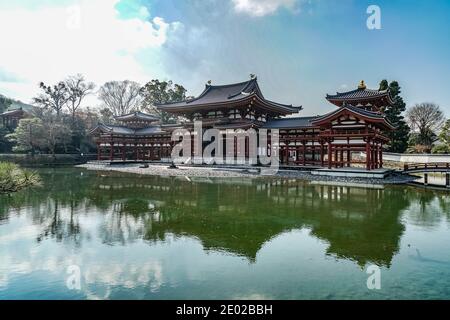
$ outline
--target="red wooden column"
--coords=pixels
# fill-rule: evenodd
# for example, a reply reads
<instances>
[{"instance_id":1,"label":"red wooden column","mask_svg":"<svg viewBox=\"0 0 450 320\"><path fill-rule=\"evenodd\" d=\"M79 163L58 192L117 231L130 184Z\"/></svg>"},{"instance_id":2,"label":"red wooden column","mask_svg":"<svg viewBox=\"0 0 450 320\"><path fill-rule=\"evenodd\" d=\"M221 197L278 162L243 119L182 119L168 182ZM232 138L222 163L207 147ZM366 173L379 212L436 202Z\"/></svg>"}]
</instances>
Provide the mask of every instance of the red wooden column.
<instances>
[{"instance_id":1,"label":"red wooden column","mask_svg":"<svg viewBox=\"0 0 450 320\"><path fill-rule=\"evenodd\" d=\"M250 143L249 138L248 136L245 136L245 160L249 159L249 146L250 148L249 143Z\"/></svg>"},{"instance_id":2,"label":"red wooden column","mask_svg":"<svg viewBox=\"0 0 450 320\"><path fill-rule=\"evenodd\" d=\"M328 168L331 169L332 165L332 145L330 140L328 143Z\"/></svg>"},{"instance_id":3,"label":"red wooden column","mask_svg":"<svg viewBox=\"0 0 450 320\"><path fill-rule=\"evenodd\" d=\"M194 141L195 139L194 140L194 135L192 131L191 138L191 153L190 158L191 156L191 161L192 163L195 155Z\"/></svg>"},{"instance_id":4,"label":"red wooden column","mask_svg":"<svg viewBox=\"0 0 450 320\"><path fill-rule=\"evenodd\" d=\"M380 168L383 168L383 145L381 142L380 147L379 154L379 158Z\"/></svg>"},{"instance_id":5,"label":"red wooden column","mask_svg":"<svg viewBox=\"0 0 450 320\"><path fill-rule=\"evenodd\" d=\"M312 158L312 162L313 162L312 164L314 165L316 161L315 159L316 153L316 146L314 146L314 142L313 141L312 152L311 150Z\"/></svg>"},{"instance_id":6,"label":"red wooden column","mask_svg":"<svg viewBox=\"0 0 450 320\"><path fill-rule=\"evenodd\" d=\"M351 165L351 157L350 146L348 146L347 149L347 167L350 167Z\"/></svg>"},{"instance_id":7,"label":"red wooden column","mask_svg":"<svg viewBox=\"0 0 450 320\"><path fill-rule=\"evenodd\" d=\"M110 143L110 161L114 160L113 159L114 151L114 144L112 143Z\"/></svg>"},{"instance_id":8,"label":"red wooden column","mask_svg":"<svg viewBox=\"0 0 450 320\"><path fill-rule=\"evenodd\" d=\"M335 163L335 167L337 168L339 164L338 163L339 159L338 158L338 148L336 145L335 149L334 154L335 152L335 160L334 158Z\"/></svg>"},{"instance_id":9,"label":"red wooden column","mask_svg":"<svg viewBox=\"0 0 450 320\"><path fill-rule=\"evenodd\" d=\"M302 141L302 145L303 149L302 152L303 162L303 166L307 165L306 164L306 142L304 141Z\"/></svg>"},{"instance_id":10,"label":"red wooden column","mask_svg":"<svg viewBox=\"0 0 450 320\"><path fill-rule=\"evenodd\" d=\"M126 150L125 152L126 148L126 144L124 141L122 148L122 161L125 161L126 159Z\"/></svg>"},{"instance_id":11,"label":"red wooden column","mask_svg":"<svg viewBox=\"0 0 450 320\"><path fill-rule=\"evenodd\" d=\"M289 163L290 148L288 144L287 147L286 145L284 151L285 155L284 157L285 161L285 164L288 165Z\"/></svg>"},{"instance_id":12,"label":"red wooden column","mask_svg":"<svg viewBox=\"0 0 450 320\"><path fill-rule=\"evenodd\" d=\"M321 165L323 168L324 164L324 144L322 140L320 143L320 159Z\"/></svg>"},{"instance_id":13,"label":"red wooden column","mask_svg":"<svg viewBox=\"0 0 450 320\"><path fill-rule=\"evenodd\" d=\"M101 160L101 143L97 143L97 160Z\"/></svg>"},{"instance_id":14,"label":"red wooden column","mask_svg":"<svg viewBox=\"0 0 450 320\"><path fill-rule=\"evenodd\" d=\"M340 152L340 159L341 163L339 165L340 167L344 167L344 154L343 147L341 147Z\"/></svg>"},{"instance_id":15,"label":"red wooden column","mask_svg":"<svg viewBox=\"0 0 450 320\"><path fill-rule=\"evenodd\" d=\"M374 156L374 168L377 169L378 167L378 143L375 143L374 146L374 152L373 150Z\"/></svg>"},{"instance_id":16,"label":"red wooden column","mask_svg":"<svg viewBox=\"0 0 450 320\"><path fill-rule=\"evenodd\" d=\"M374 141L371 146L371 150L372 154L371 158L372 160L372 167L370 168L375 169L376 167L376 144Z\"/></svg>"},{"instance_id":17,"label":"red wooden column","mask_svg":"<svg viewBox=\"0 0 450 320\"><path fill-rule=\"evenodd\" d=\"M366 169L369 170L371 169L371 156L370 139L368 138L366 138Z\"/></svg>"},{"instance_id":18,"label":"red wooden column","mask_svg":"<svg viewBox=\"0 0 450 320\"><path fill-rule=\"evenodd\" d=\"M350 148L351 150L350 144L350 140L348 136L347 138L347 167L350 167L351 165L351 155Z\"/></svg>"}]
</instances>

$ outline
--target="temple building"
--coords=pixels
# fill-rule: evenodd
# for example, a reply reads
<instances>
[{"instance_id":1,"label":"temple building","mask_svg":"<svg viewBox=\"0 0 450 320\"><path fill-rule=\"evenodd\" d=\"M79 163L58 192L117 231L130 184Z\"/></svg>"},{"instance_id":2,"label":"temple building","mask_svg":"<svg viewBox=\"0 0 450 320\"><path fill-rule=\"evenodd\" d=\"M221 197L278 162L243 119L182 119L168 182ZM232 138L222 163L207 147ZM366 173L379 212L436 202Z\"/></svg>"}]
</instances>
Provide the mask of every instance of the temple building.
<instances>
[{"instance_id":1,"label":"temple building","mask_svg":"<svg viewBox=\"0 0 450 320\"><path fill-rule=\"evenodd\" d=\"M116 117L115 118L117 125L110 125L99 123L90 133L94 138L97 145L97 160L108 160L112 161L117 160L124 161L128 160L145 161L169 159L172 145L171 138L171 131L178 126L168 125L161 125L159 117L141 112L134 112L132 113Z\"/></svg>"},{"instance_id":2,"label":"temple building","mask_svg":"<svg viewBox=\"0 0 450 320\"><path fill-rule=\"evenodd\" d=\"M170 113L186 120L178 125L161 125L157 117L138 112L116 118L120 125L100 125L92 131L99 147L99 159L120 160L132 159L139 160L159 160L169 157L174 142L171 142L171 132L176 128L193 129L195 121L201 121L204 129L215 128L225 135L227 130L240 129L267 129L269 133L275 129L279 129L279 154L280 164L284 166L308 166L335 168L355 166L362 166L369 170L383 167L383 147L390 143L386 133L395 128L384 116L384 110L394 103L388 90L368 90L362 80L355 90L334 95L327 95L326 99L338 108L324 115L303 117L295 116L302 110L301 106L286 105L266 99L262 93L255 76L248 81L225 85L212 85L208 81L204 90L198 97L179 102L156 105L160 111ZM237 158L239 151L234 140L233 150L224 150L224 154L233 153ZM268 153L271 148L270 135L266 146L257 146ZM249 141L245 140L245 159L249 156ZM362 151L367 155L364 159L358 156Z\"/></svg>"},{"instance_id":3,"label":"temple building","mask_svg":"<svg viewBox=\"0 0 450 320\"><path fill-rule=\"evenodd\" d=\"M34 106L30 105L17 101L13 101L9 107L2 113L0 113L0 125L12 131L18 126L20 120L24 118L28 117L32 114Z\"/></svg>"}]
</instances>

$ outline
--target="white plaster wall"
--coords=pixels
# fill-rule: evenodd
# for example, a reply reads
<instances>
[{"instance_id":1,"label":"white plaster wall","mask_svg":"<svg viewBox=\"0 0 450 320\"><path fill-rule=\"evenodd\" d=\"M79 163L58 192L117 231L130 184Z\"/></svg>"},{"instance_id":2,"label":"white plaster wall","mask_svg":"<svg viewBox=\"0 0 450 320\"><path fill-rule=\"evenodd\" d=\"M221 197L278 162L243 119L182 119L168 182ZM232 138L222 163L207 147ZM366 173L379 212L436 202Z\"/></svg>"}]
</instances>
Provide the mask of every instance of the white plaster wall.
<instances>
[{"instance_id":1,"label":"white plaster wall","mask_svg":"<svg viewBox=\"0 0 450 320\"><path fill-rule=\"evenodd\" d=\"M450 154L443 154L445 155L437 154L407 154L391 153L383 152L383 160L388 161L393 161L405 163L425 163L442 162L446 162L444 163L450 162ZM365 158L365 153L361 151L361 156Z\"/></svg>"}]
</instances>

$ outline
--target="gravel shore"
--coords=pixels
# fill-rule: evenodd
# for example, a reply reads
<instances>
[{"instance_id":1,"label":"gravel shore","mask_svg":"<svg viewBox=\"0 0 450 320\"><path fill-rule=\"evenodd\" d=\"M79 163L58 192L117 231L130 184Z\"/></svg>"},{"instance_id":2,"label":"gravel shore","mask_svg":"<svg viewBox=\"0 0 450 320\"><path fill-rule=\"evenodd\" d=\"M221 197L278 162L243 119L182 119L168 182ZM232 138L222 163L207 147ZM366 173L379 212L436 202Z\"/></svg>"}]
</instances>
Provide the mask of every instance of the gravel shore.
<instances>
[{"instance_id":1,"label":"gravel shore","mask_svg":"<svg viewBox=\"0 0 450 320\"><path fill-rule=\"evenodd\" d=\"M231 178L240 178L238 177L255 178L267 177L269 176L259 174L257 170L253 169L235 168L211 167L180 166L176 169L169 169L167 164L150 164L148 168L143 168L138 164L117 164L113 165L93 163L85 164L76 166L90 170L103 171L114 171L121 172L144 175L171 176L202 177ZM379 185L386 184L401 184L414 181L416 177L395 173L383 179L367 178L357 178L321 176L313 175L309 171L291 170L279 170L276 174L268 177L277 177L293 179L298 179L312 181L318 181L338 183L362 184L366 185L375 184Z\"/></svg>"}]
</instances>

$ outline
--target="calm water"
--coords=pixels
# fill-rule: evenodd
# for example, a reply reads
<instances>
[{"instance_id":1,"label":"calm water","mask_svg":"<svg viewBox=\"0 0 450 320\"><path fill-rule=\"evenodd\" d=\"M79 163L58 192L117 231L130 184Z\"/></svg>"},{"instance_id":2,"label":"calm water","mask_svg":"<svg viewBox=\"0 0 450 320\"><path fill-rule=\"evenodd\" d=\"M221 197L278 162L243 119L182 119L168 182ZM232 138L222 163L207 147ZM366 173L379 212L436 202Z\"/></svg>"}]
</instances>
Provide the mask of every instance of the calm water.
<instances>
[{"instance_id":1,"label":"calm water","mask_svg":"<svg viewBox=\"0 0 450 320\"><path fill-rule=\"evenodd\" d=\"M81 169L40 170L44 183L43 187L0 198L0 299L174 299L195 298L218 299L266 298L283 299L347 299L450 298L450 194L402 186L371 189L309 184L301 181L249 179L229 179L223 180L147 177L89 172ZM374 264L381 268L381 290L367 290L367 267ZM68 266L78 265L81 272L81 290L69 290L66 285Z\"/></svg>"}]
</instances>

